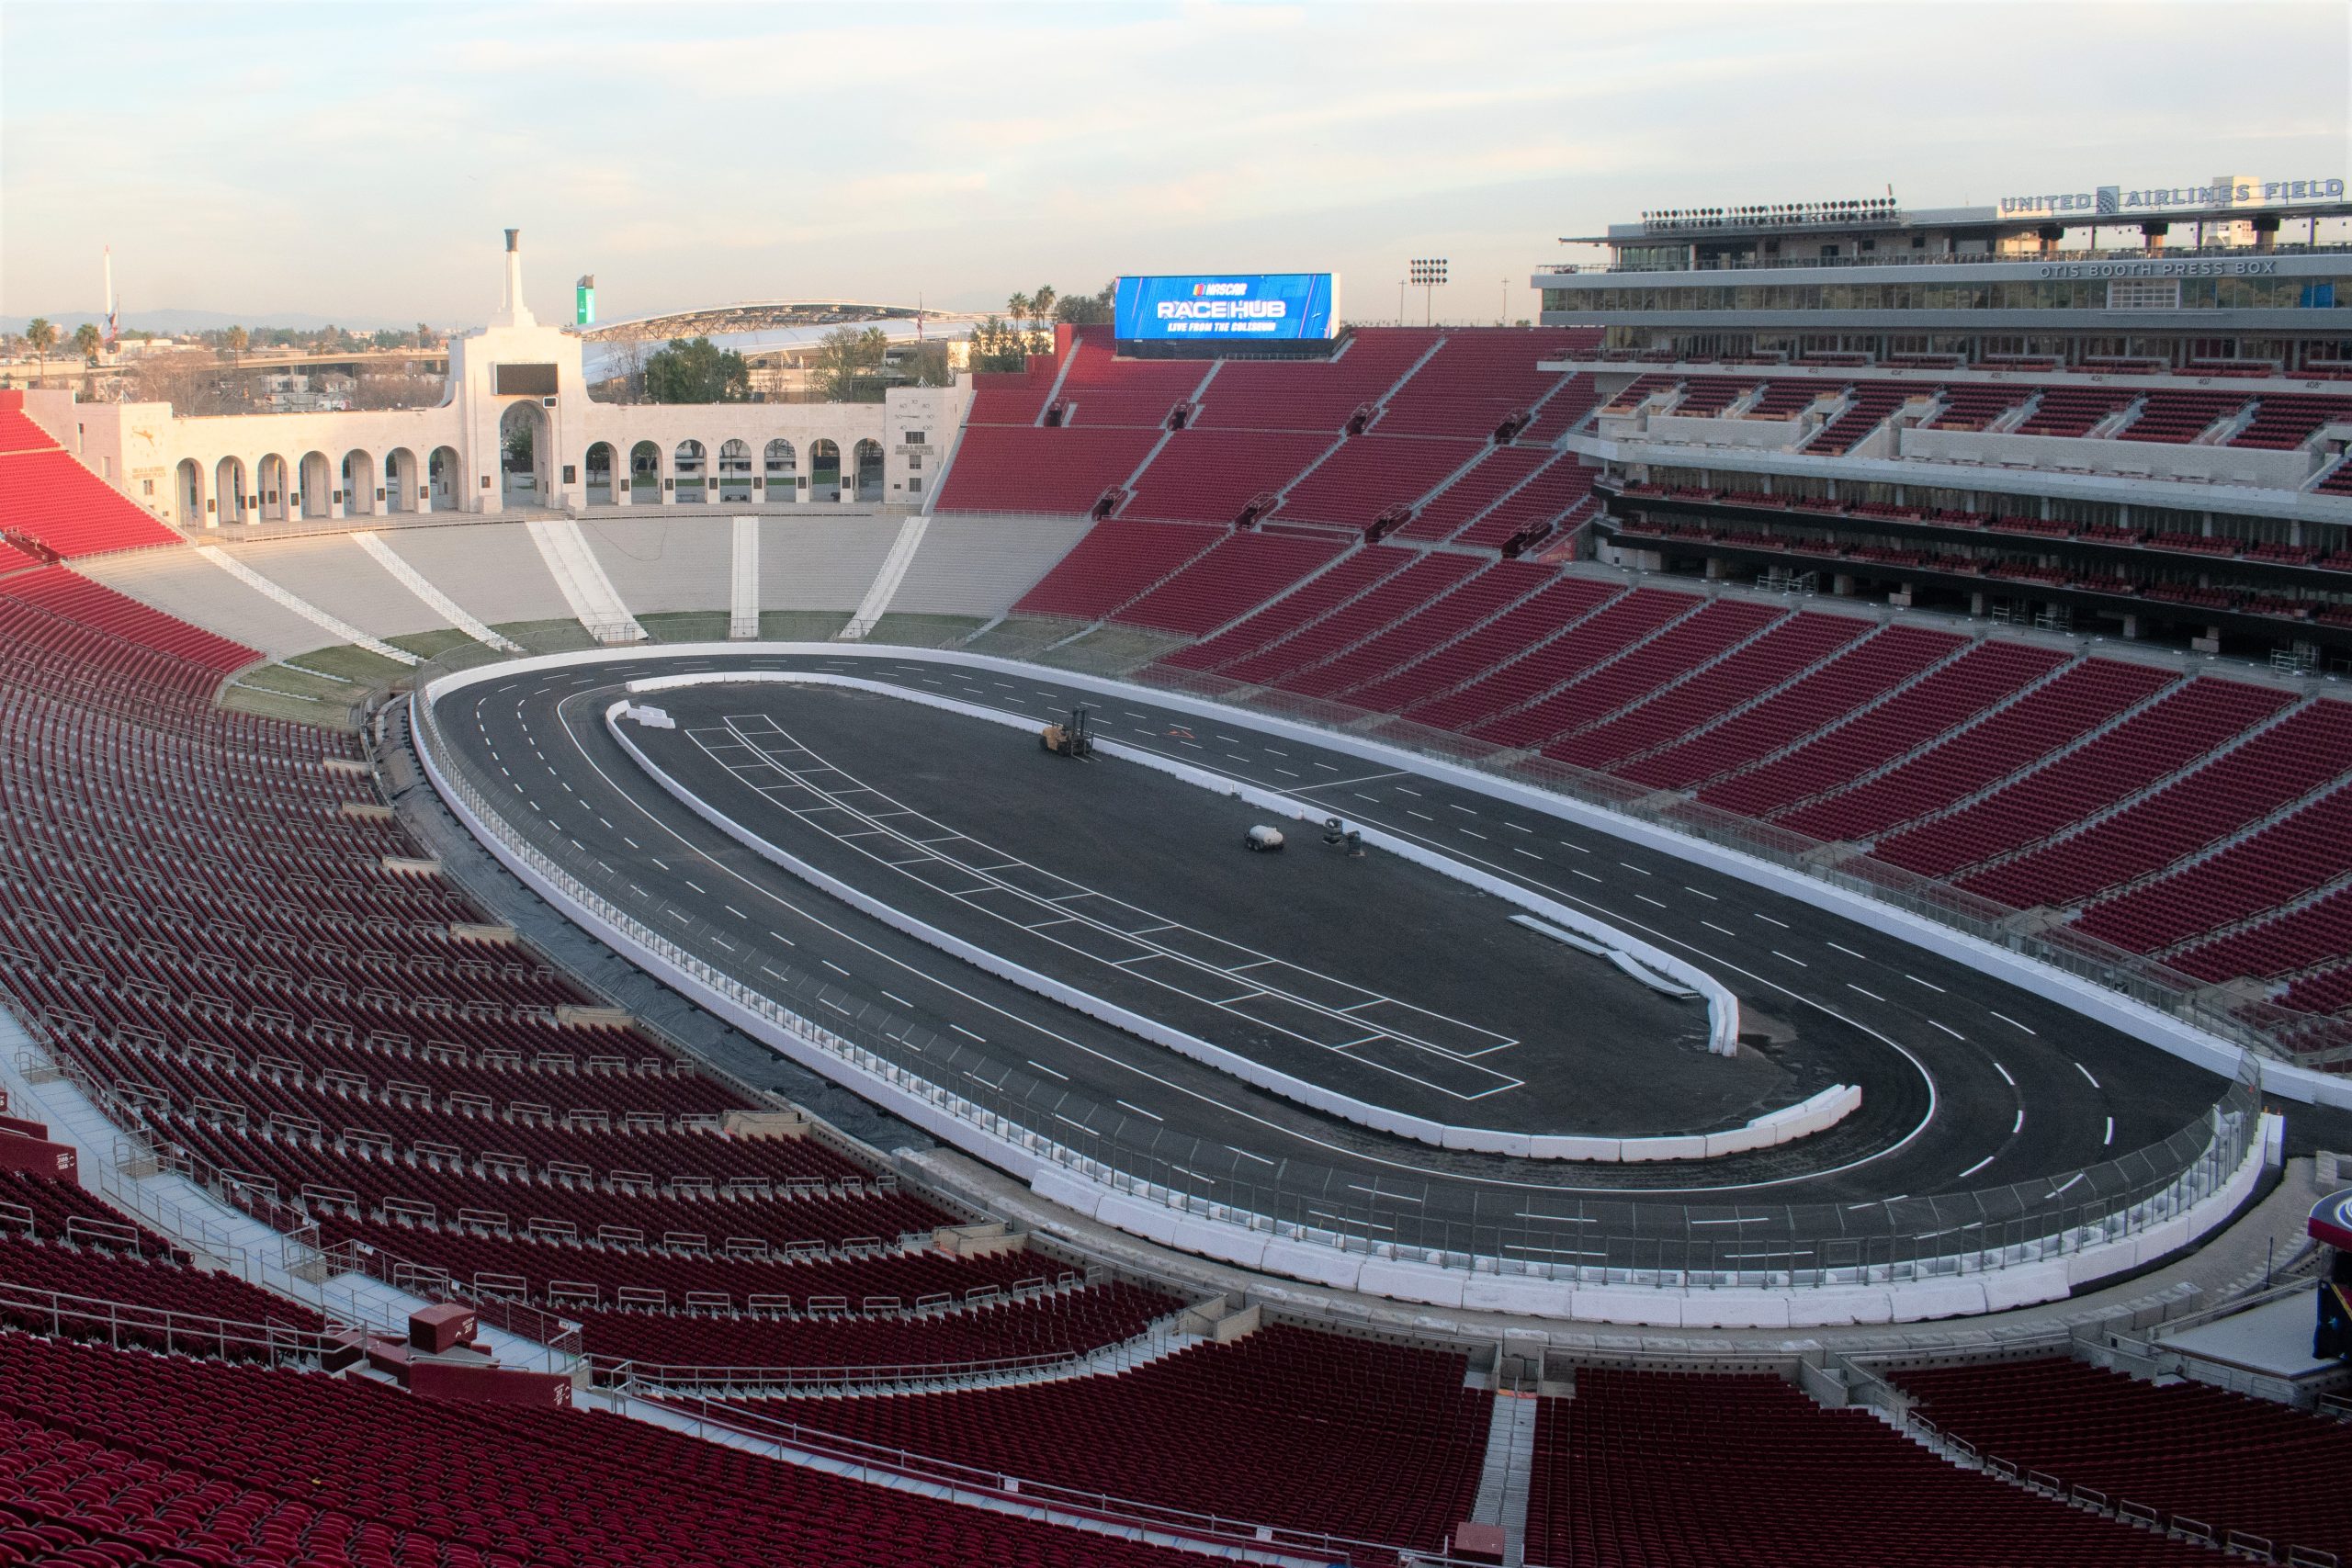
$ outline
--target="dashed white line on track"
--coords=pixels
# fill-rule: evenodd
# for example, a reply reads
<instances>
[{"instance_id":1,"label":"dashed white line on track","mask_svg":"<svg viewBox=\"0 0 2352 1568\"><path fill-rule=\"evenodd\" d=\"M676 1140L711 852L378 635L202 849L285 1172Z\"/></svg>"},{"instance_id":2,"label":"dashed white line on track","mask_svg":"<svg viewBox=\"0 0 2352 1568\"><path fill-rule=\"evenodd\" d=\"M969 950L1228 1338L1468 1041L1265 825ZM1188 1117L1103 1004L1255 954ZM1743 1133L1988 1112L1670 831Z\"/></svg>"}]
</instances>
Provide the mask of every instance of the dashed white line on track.
<instances>
[{"instance_id":1,"label":"dashed white line on track","mask_svg":"<svg viewBox=\"0 0 2352 1568\"><path fill-rule=\"evenodd\" d=\"M1711 921L1702 920L1702 926L1724 935L1736 935L1737 934Z\"/></svg>"},{"instance_id":2,"label":"dashed white line on track","mask_svg":"<svg viewBox=\"0 0 2352 1568\"><path fill-rule=\"evenodd\" d=\"M1915 984L1940 994L1945 994L1945 988L1921 979L1916 976L1905 974L1904 977Z\"/></svg>"},{"instance_id":3,"label":"dashed white line on track","mask_svg":"<svg viewBox=\"0 0 2352 1568\"><path fill-rule=\"evenodd\" d=\"M1849 982L1848 988L1872 999L1883 1002L1887 999L1879 994L1871 992L1861 987Z\"/></svg>"},{"instance_id":4,"label":"dashed white line on track","mask_svg":"<svg viewBox=\"0 0 2352 1568\"><path fill-rule=\"evenodd\" d=\"M1771 950L1773 956L1779 957L1800 967L1810 967L1805 962L1778 950Z\"/></svg>"},{"instance_id":5,"label":"dashed white line on track","mask_svg":"<svg viewBox=\"0 0 2352 1568\"><path fill-rule=\"evenodd\" d=\"M1706 893L1688 885L1684 885L1684 890L1713 902L1720 901L1717 896Z\"/></svg>"},{"instance_id":6,"label":"dashed white line on track","mask_svg":"<svg viewBox=\"0 0 2352 1568\"><path fill-rule=\"evenodd\" d=\"M851 972L830 960L820 960L823 965L847 977L851 977Z\"/></svg>"},{"instance_id":7,"label":"dashed white line on track","mask_svg":"<svg viewBox=\"0 0 2352 1568\"><path fill-rule=\"evenodd\" d=\"M2025 1116L2025 1110L2021 1105L2017 1111L2013 1123L2012 1132L2013 1136L2021 1131Z\"/></svg>"},{"instance_id":8,"label":"dashed white line on track","mask_svg":"<svg viewBox=\"0 0 2352 1568\"><path fill-rule=\"evenodd\" d=\"M1965 1179L1993 1162L1996 1156L1988 1156L1962 1172L1956 1179Z\"/></svg>"},{"instance_id":9,"label":"dashed white line on track","mask_svg":"<svg viewBox=\"0 0 2352 1568\"><path fill-rule=\"evenodd\" d=\"M2003 1064L1996 1059L1994 1065L2000 1075L2012 1088L2016 1087L2016 1081Z\"/></svg>"},{"instance_id":10,"label":"dashed white line on track","mask_svg":"<svg viewBox=\"0 0 2352 1568\"><path fill-rule=\"evenodd\" d=\"M1024 1058L1028 1065L1036 1070L1065 1082L1070 1081L1067 1075L1035 1061L1032 1059Z\"/></svg>"},{"instance_id":11,"label":"dashed white line on track","mask_svg":"<svg viewBox=\"0 0 2352 1568\"><path fill-rule=\"evenodd\" d=\"M2087 1068L2078 1062L2074 1065L2094 1089L2102 1089L2099 1081Z\"/></svg>"},{"instance_id":12,"label":"dashed white line on track","mask_svg":"<svg viewBox=\"0 0 2352 1568\"><path fill-rule=\"evenodd\" d=\"M2036 1032L2025 1025L1996 1011L1990 1015L2003 1022L2007 1022L2030 1035L2034 1035Z\"/></svg>"},{"instance_id":13,"label":"dashed white line on track","mask_svg":"<svg viewBox=\"0 0 2352 1568\"><path fill-rule=\"evenodd\" d=\"M1114 1103L1143 1115L1156 1122L1163 1122L1165 1118L1142 1107L1114 1097Z\"/></svg>"},{"instance_id":14,"label":"dashed white line on track","mask_svg":"<svg viewBox=\"0 0 2352 1568\"><path fill-rule=\"evenodd\" d=\"M1966 1037L1958 1032L1942 1023L1939 1021L1928 1020L1932 1025L1953 1038L1964 1040Z\"/></svg>"},{"instance_id":15,"label":"dashed white line on track","mask_svg":"<svg viewBox=\"0 0 2352 1568\"><path fill-rule=\"evenodd\" d=\"M2110 1115L2106 1118L2105 1133L2102 1141L2104 1145L2111 1145L2114 1134L2114 1118Z\"/></svg>"},{"instance_id":16,"label":"dashed white line on track","mask_svg":"<svg viewBox=\"0 0 2352 1568\"><path fill-rule=\"evenodd\" d=\"M1834 950L1860 959L1863 959L1867 962L1866 956L1833 942L1825 944Z\"/></svg>"},{"instance_id":17,"label":"dashed white line on track","mask_svg":"<svg viewBox=\"0 0 2352 1568\"><path fill-rule=\"evenodd\" d=\"M1753 917L1780 929L1790 929L1786 922L1780 921L1770 917L1757 913Z\"/></svg>"}]
</instances>

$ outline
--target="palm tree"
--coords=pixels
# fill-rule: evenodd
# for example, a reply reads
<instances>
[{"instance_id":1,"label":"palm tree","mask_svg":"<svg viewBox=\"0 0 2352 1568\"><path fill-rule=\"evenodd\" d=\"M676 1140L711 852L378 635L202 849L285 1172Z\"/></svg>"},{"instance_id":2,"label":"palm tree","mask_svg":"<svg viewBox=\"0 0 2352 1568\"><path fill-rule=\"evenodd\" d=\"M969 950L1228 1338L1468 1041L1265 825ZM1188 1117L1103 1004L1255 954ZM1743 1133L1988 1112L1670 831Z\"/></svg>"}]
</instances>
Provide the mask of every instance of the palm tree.
<instances>
[{"instance_id":1,"label":"palm tree","mask_svg":"<svg viewBox=\"0 0 2352 1568\"><path fill-rule=\"evenodd\" d=\"M73 335L74 344L87 365L96 363L101 343L101 333L94 323L85 322L77 326Z\"/></svg>"},{"instance_id":2,"label":"palm tree","mask_svg":"<svg viewBox=\"0 0 2352 1568\"><path fill-rule=\"evenodd\" d=\"M45 377L46 357L59 340L60 333L56 325L44 317L37 317L28 323L26 334L28 342L35 353L39 366L37 380Z\"/></svg>"},{"instance_id":3,"label":"palm tree","mask_svg":"<svg viewBox=\"0 0 2352 1568\"><path fill-rule=\"evenodd\" d=\"M1034 303L1029 297L1016 292L1009 297L1007 309L1008 314L1016 324L1029 321Z\"/></svg>"},{"instance_id":4,"label":"palm tree","mask_svg":"<svg viewBox=\"0 0 2352 1568\"><path fill-rule=\"evenodd\" d=\"M1037 319L1041 322L1050 321L1053 317L1054 307L1058 299L1057 291L1050 286L1043 286L1036 292L1032 300L1032 306Z\"/></svg>"}]
</instances>

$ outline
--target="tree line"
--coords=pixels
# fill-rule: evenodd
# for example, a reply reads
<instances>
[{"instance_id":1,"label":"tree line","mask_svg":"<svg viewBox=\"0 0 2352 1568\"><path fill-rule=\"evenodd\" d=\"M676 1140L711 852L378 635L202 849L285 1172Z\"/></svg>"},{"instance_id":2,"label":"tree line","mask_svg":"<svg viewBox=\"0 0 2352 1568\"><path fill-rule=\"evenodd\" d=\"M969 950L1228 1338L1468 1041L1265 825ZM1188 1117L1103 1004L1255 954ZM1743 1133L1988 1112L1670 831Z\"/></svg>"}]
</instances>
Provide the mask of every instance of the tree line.
<instances>
[{"instance_id":1,"label":"tree line","mask_svg":"<svg viewBox=\"0 0 2352 1568\"><path fill-rule=\"evenodd\" d=\"M1113 318L1114 285L1106 285L1094 295L1062 296L1052 286L1043 286L1032 294L1016 293L1009 298L1003 317L992 314L975 327L971 342L970 368L975 371L1021 371L1028 356L1051 352L1055 325L1093 325L1109 323Z\"/></svg>"}]
</instances>

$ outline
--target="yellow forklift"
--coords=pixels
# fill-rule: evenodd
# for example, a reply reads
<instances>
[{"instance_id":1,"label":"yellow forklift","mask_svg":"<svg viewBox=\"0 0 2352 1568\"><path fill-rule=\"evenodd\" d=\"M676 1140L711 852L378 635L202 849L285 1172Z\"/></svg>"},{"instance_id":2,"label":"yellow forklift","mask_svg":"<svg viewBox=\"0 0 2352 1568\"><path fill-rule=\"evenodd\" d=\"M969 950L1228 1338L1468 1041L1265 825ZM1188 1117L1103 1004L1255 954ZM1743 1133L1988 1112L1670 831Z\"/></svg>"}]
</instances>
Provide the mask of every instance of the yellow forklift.
<instances>
[{"instance_id":1,"label":"yellow forklift","mask_svg":"<svg viewBox=\"0 0 2352 1568\"><path fill-rule=\"evenodd\" d=\"M1067 757L1083 759L1092 755L1094 743L1088 705L1080 704L1070 709L1067 722L1047 723L1040 731L1040 745L1046 751Z\"/></svg>"}]
</instances>

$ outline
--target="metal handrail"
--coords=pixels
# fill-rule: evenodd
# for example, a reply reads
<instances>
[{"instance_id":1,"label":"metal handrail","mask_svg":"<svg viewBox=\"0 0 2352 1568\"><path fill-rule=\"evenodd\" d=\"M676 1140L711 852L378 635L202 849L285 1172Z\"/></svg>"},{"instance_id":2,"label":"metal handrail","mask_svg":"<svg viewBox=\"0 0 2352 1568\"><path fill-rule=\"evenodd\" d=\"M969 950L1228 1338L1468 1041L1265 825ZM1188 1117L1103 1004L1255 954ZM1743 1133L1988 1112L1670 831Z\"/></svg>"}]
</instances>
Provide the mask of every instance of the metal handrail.
<instances>
[{"instance_id":1,"label":"metal handrail","mask_svg":"<svg viewBox=\"0 0 2352 1568\"><path fill-rule=\"evenodd\" d=\"M1393 1564L1402 1558L1433 1563L1448 1560L1425 1549L1227 1516L1034 1479L851 1437L765 1415L742 1404L656 1393L654 1402L695 1421L764 1440L856 1470L868 1470L1006 1498L1066 1514L1163 1530L1210 1542L1238 1542L1256 1549L1305 1548L1345 1563Z\"/></svg>"}]
</instances>

